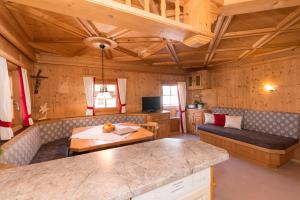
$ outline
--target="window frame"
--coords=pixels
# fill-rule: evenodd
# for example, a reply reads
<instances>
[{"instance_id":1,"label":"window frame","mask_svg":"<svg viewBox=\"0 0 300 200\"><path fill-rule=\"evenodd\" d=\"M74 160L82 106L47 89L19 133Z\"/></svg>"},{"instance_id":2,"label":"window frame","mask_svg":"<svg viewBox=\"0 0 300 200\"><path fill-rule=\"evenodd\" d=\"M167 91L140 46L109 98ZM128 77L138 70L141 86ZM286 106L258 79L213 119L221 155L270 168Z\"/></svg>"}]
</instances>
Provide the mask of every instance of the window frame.
<instances>
[{"instance_id":1,"label":"window frame","mask_svg":"<svg viewBox=\"0 0 300 200\"><path fill-rule=\"evenodd\" d=\"M163 109L168 109L177 108L175 109L179 108L179 101L177 105L164 105L163 98L165 96L163 92L163 87L166 86L170 86L168 87L175 86L177 87L177 91L178 91L178 87L176 83L172 84L173 83L170 83L166 84L162 84L161 88L162 90L162 105ZM169 97L173 96L174 95L169 95ZM178 97L178 92L177 94L177 99Z\"/></svg>"},{"instance_id":2,"label":"window frame","mask_svg":"<svg viewBox=\"0 0 300 200\"><path fill-rule=\"evenodd\" d=\"M96 95L97 97L95 90L95 85L98 84L102 84L102 80L100 79L95 79L95 84L93 89L94 95L93 100L94 106L94 110L96 115L99 114L114 114L119 113L119 100L118 93L117 84L116 80L104 80L105 84L108 85L112 84L115 85L116 89L116 95L115 93L116 103L116 107L112 108L96 108L95 105Z\"/></svg>"}]
</instances>

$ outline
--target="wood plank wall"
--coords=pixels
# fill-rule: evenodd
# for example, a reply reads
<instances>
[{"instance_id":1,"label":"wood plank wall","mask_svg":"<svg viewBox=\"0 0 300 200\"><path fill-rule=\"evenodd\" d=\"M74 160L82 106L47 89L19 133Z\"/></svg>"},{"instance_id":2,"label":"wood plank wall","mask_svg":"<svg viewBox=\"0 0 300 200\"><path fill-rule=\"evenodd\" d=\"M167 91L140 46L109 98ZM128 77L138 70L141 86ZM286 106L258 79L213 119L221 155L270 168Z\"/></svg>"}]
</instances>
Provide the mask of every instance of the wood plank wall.
<instances>
[{"instance_id":1,"label":"wood plank wall","mask_svg":"<svg viewBox=\"0 0 300 200\"><path fill-rule=\"evenodd\" d=\"M43 80L40 89L39 94L33 96L33 116L38 118L38 113L39 107L47 102L50 109L48 115L49 118L60 118L67 117L84 116L86 105L83 85L82 76L94 76L100 78L100 68L82 66L78 66L55 64L39 64L35 64L34 72L41 68L44 74L42 75L50 77L46 80ZM181 75L172 75L156 73L128 71L116 69L105 69L105 79L111 80L119 77L128 79L127 94L127 112L141 112L141 96L157 96L161 95L161 84L164 82L176 82L185 80L185 76Z\"/></svg>"},{"instance_id":2,"label":"wood plank wall","mask_svg":"<svg viewBox=\"0 0 300 200\"><path fill-rule=\"evenodd\" d=\"M245 64L234 64L228 67L220 66L211 70L211 76L212 88L208 90L198 91L193 92L189 95L192 100L195 95L201 95L204 102L208 104L209 107L216 106L240 108L247 108L262 111L268 111L291 112L300 113L300 57L293 57L290 58L261 63ZM278 87L275 92L267 92L263 89L265 84L272 84ZM296 160L300 160L300 147L295 155Z\"/></svg>"}]
</instances>

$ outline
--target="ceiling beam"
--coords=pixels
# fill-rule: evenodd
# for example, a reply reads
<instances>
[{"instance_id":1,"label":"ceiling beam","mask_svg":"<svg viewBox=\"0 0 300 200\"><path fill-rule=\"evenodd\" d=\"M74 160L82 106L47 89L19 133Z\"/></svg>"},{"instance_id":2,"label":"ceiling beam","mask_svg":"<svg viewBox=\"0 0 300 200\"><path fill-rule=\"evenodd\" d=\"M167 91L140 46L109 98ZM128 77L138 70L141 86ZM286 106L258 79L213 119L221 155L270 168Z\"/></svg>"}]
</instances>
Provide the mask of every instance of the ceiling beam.
<instances>
[{"instance_id":1,"label":"ceiling beam","mask_svg":"<svg viewBox=\"0 0 300 200\"><path fill-rule=\"evenodd\" d=\"M279 23L276 27L276 31L273 33L269 33L263 36L257 41L252 45L253 50L248 50L242 53L239 57L239 59L242 59L249 56L254 53L257 49L267 44L268 43L285 30L292 26L292 25L300 20L300 7L299 7L287 16L281 21Z\"/></svg>"},{"instance_id":2,"label":"ceiling beam","mask_svg":"<svg viewBox=\"0 0 300 200\"><path fill-rule=\"evenodd\" d=\"M138 53L132 51L128 49L124 48L120 46L118 46L115 48L113 49L123 53L127 54L133 57L139 57Z\"/></svg>"},{"instance_id":3,"label":"ceiling beam","mask_svg":"<svg viewBox=\"0 0 300 200\"><path fill-rule=\"evenodd\" d=\"M272 28L268 28L256 29L243 31L229 32L225 33L222 39L231 39L236 38L249 37L253 36L264 35L268 33L272 33L276 31L276 27ZM291 32L300 30L300 24L297 24L284 30L281 31L283 32Z\"/></svg>"},{"instance_id":4,"label":"ceiling beam","mask_svg":"<svg viewBox=\"0 0 300 200\"><path fill-rule=\"evenodd\" d=\"M197 28L190 25L179 22L156 15L137 8L132 7L115 1L101 0L91 0L87 1L83 0L61 0L57 1L49 0L11 0L9 1L37 8L79 18L112 25L117 27L124 28L134 31L139 31L146 32L152 36L161 37L177 41L183 41L186 39L196 35L204 35L208 37L212 37L211 32L202 32Z\"/></svg>"},{"instance_id":5,"label":"ceiling beam","mask_svg":"<svg viewBox=\"0 0 300 200\"><path fill-rule=\"evenodd\" d=\"M34 51L26 42L30 39L26 37L26 33L21 29L19 28L19 24L15 21L13 16L5 6L1 0L0 2L0 34L6 39L10 42L29 58L30 60L34 61L35 59L35 55Z\"/></svg>"},{"instance_id":6,"label":"ceiling beam","mask_svg":"<svg viewBox=\"0 0 300 200\"><path fill-rule=\"evenodd\" d=\"M215 32L215 36L212 40L209 45L208 52L205 57L205 65L208 65L209 63L213 58L222 38L226 31L229 26L229 25L232 20L233 16L226 17L224 16L219 16L215 29L214 34Z\"/></svg>"},{"instance_id":7,"label":"ceiling beam","mask_svg":"<svg viewBox=\"0 0 300 200\"><path fill-rule=\"evenodd\" d=\"M120 38L117 38L115 41L118 43L147 43L162 42L162 39L158 37L124 37Z\"/></svg>"},{"instance_id":8,"label":"ceiling beam","mask_svg":"<svg viewBox=\"0 0 300 200\"><path fill-rule=\"evenodd\" d=\"M43 12L33 8L21 6L13 3L6 3L6 5L9 9L19 13L25 16L29 17L46 24L49 25L51 25L64 31L79 37L85 37L87 36L85 32L61 21Z\"/></svg>"},{"instance_id":9,"label":"ceiling beam","mask_svg":"<svg viewBox=\"0 0 300 200\"><path fill-rule=\"evenodd\" d=\"M300 1L298 0L225 0L223 8L221 10L221 14L225 16L229 16L242 14L251 13L270 10L289 7L300 6Z\"/></svg>"},{"instance_id":10,"label":"ceiling beam","mask_svg":"<svg viewBox=\"0 0 300 200\"><path fill-rule=\"evenodd\" d=\"M262 56L270 55L283 52L293 50L299 47L300 46L294 46L286 48L276 50L263 53L259 54L253 55L253 57L257 57Z\"/></svg>"},{"instance_id":11,"label":"ceiling beam","mask_svg":"<svg viewBox=\"0 0 300 200\"><path fill-rule=\"evenodd\" d=\"M179 64L180 62L175 49L174 46L171 41L167 40L166 47L172 59L175 63Z\"/></svg>"},{"instance_id":12,"label":"ceiling beam","mask_svg":"<svg viewBox=\"0 0 300 200\"><path fill-rule=\"evenodd\" d=\"M161 43L157 43L150 45L150 46L139 53L139 56L143 58L146 58L156 53L162 49L166 47L166 41L162 41Z\"/></svg>"},{"instance_id":13,"label":"ceiling beam","mask_svg":"<svg viewBox=\"0 0 300 200\"><path fill-rule=\"evenodd\" d=\"M90 25L87 20L83 20L77 17L74 17L75 20L79 25L86 33L87 35L91 37L92 36L97 36L98 34Z\"/></svg>"},{"instance_id":14,"label":"ceiling beam","mask_svg":"<svg viewBox=\"0 0 300 200\"><path fill-rule=\"evenodd\" d=\"M114 29L108 33L107 32L106 37L115 39L129 32L130 32L130 30L122 28L116 28Z\"/></svg>"}]
</instances>

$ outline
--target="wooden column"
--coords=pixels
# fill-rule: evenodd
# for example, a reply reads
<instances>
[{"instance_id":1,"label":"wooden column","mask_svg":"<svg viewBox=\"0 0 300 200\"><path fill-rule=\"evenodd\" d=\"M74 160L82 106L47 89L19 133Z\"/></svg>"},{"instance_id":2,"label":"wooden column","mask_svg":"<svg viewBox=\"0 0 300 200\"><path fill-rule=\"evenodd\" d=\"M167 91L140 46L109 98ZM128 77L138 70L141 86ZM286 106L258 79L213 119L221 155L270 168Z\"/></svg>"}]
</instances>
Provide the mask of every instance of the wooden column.
<instances>
[{"instance_id":1,"label":"wooden column","mask_svg":"<svg viewBox=\"0 0 300 200\"><path fill-rule=\"evenodd\" d=\"M175 19L176 21L180 21L180 0L176 0L175 3Z\"/></svg>"},{"instance_id":2,"label":"wooden column","mask_svg":"<svg viewBox=\"0 0 300 200\"><path fill-rule=\"evenodd\" d=\"M161 15L162 17L166 17L166 0L161 0L161 4L160 9L161 7Z\"/></svg>"},{"instance_id":3,"label":"wooden column","mask_svg":"<svg viewBox=\"0 0 300 200\"><path fill-rule=\"evenodd\" d=\"M212 38L211 27L210 3L210 0L186 0L184 4L184 23L192 26L200 31L204 33L207 33L207 35L203 34L201 34L187 38L184 40L184 44L191 47L197 48L206 44L209 43Z\"/></svg>"},{"instance_id":4,"label":"wooden column","mask_svg":"<svg viewBox=\"0 0 300 200\"><path fill-rule=\"evenodd\" d=\"M131 6L131 0L126 0L126 4L130 6Z\"/></svg>"},{"instance_id":5,"label":"wooden column","mask_svg":"<svg viewBox=\"0 0 300 200\"><path fill-rule=\"evenodd\" d=\"M150 12L150 0L144 0L144 10L148 12Z\"/></svg>"},{"instance_id":6,"label":"wooden column","mask_svg":"<svg viewBox=\"0 0 300 200\"><path fill-rule=\"evenodd\" d=\"M210 0L187 0L189 1L185 1L184 8L184 23L189 24L196 28L197 28L202 31L207 31L211 32L211 26L210 7Z\"/></svg>"}]
</instances>

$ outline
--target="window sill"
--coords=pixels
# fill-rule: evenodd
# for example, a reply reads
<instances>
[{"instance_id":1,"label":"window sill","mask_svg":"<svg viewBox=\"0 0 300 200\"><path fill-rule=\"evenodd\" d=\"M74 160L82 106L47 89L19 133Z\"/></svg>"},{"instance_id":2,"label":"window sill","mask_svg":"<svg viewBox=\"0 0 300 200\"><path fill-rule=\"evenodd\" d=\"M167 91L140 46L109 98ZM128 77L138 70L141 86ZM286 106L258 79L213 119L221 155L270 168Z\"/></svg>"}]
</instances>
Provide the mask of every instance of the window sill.
<instances>
[{"instance_id":1,"label":"window sill","mask_svg":"<svg viewBox=\"0 0 300 200\"><path fill-rule=\"evenodd\" d=\"M119 112L118 108L108 108L104 109L100 108L101 109L97 108L99 109L95 109L95 115L98 116L96 115L111 114L118 114Z\"/></svg>"}]
</instances>

